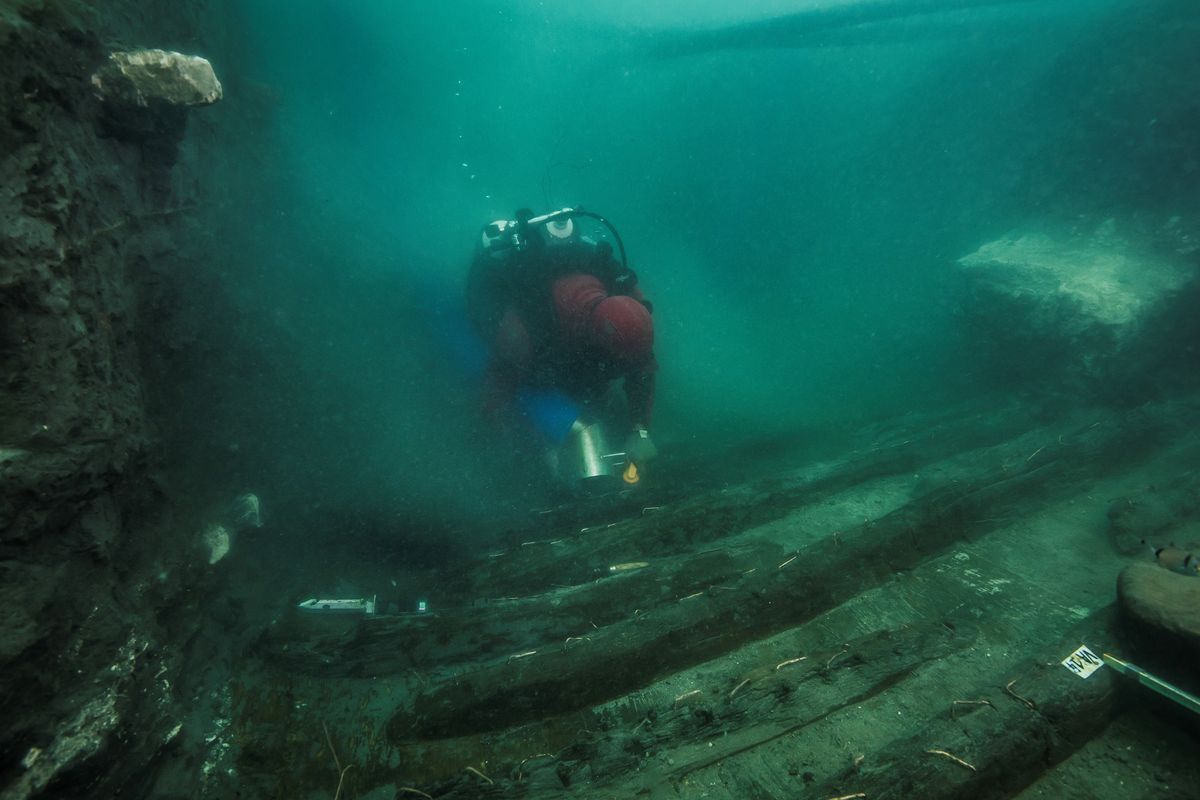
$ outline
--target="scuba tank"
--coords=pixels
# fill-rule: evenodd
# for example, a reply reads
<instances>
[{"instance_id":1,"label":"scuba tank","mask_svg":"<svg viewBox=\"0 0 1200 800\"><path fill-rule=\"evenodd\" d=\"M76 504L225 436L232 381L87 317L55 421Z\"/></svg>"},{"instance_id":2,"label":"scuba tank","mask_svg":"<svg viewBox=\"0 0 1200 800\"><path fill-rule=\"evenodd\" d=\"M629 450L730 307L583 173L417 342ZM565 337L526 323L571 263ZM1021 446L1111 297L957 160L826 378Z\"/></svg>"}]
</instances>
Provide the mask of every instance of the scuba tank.
<instances>
[{"instance_id":1,"label":"scuba tank","mask_svg":"<svg viewBox=\"0 0 1200 800\"><path fill-rule=\"evenodd\" d=\"M617 245L621 267L628 272L628 263L625 249L619 233L609 220L599 214L579 208L568 207L536 216L527 209L518 210L513 220L496 220L486 225L481 233L479 246L482 252L494 258L511 251L521 252L531 247L531 237L538 235L538 228L544 229L551 240L569 238L576 235L574 218L589 218L598 221L608 229Z\"/></svg>"}]
</instances>

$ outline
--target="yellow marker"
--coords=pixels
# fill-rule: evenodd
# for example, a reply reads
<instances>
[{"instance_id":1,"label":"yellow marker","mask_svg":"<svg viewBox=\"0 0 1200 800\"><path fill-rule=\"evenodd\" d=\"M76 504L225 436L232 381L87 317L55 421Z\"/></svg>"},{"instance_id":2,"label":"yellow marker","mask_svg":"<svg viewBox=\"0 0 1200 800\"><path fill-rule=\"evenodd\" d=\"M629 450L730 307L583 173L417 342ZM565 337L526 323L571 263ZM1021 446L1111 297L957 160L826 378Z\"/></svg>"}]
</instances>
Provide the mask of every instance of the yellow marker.
<instances>
[{"instance_id":1,"label":"yellow marker","mask_svg":"<svg viewBox=\"0 0 1200 800\"><path fill-rule=\"evenodd\" d=\"M626 484L633 485L637 484L640 480L636 464L630 461L622 476L623 479Z\"/></svg>"}]
</instances>

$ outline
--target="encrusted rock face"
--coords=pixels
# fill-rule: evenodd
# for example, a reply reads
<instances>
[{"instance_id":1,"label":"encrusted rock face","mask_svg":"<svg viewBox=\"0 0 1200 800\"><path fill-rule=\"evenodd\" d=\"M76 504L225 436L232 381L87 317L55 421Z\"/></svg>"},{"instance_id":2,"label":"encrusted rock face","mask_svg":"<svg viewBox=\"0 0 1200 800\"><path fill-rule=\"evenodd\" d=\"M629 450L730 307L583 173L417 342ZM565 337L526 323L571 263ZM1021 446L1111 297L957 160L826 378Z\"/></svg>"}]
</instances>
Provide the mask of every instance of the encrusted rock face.
<instances>
[{"instance_id":1,"label":"encrusted rock face","mask_svg":"<svg viewBox=\"0 0 1200 800\"><path fill-rule=\"evenodd\" d=\"M193 565L171 536L170 512L158 474L154 425L147 415L139 349L141 304L148 281L178 262L180 210L195 201L179 186L174 158L159 157L152 146L101 135L89 78L108 38L162 35L165 25L187 25L184 4L166 9L152 31L138 28L153 18L139 3L109 2L102 15L72 3L20 3L0 15L0 337L0 544L6 552L0 570L0 692L6 723L0 727L0 798L140 795L181 730L176 694L183 656L168 628L175 614L190 612L183 592L212 571L202 560ZM149 84L129 82L126 97L175 103L210 102L220 87L197 65L159 78L159 100L151 100ZM164 115L160 110L121 107L123 114ZM162 106L169 115L183 116L183 107Z\"/></svg>"},{"instance_id":2,"label":"encrusted rock face","mask_svg":"<svg viewBox=\"0 0 1200 800\"><path fill-rule=\"evenodd\" d=\"M112 52L108 62L90 78L98 96L106 102L143 107L159 104L178 107L189 107L213 104L222 98L223 90L210 63L201 57L155 49Z\"/></svg>"}]
</instances>

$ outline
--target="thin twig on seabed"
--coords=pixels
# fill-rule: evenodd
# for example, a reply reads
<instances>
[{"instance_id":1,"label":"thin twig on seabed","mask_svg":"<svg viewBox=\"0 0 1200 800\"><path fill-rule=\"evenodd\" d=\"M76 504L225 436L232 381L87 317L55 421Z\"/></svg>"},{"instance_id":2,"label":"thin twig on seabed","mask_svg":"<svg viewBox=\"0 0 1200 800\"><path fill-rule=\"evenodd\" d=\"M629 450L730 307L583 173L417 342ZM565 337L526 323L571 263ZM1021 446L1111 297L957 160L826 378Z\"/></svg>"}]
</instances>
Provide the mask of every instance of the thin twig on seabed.
<instances>
[{"instance_id":1,"label":"thin twig on seabed","mask_svg":"<svg viewBox=\"0 0 1200 800\"><path fill-rule=\"evenodd\" d=\"M806 655L801 657L794 658L778 663L780 664L775 665L774 670L777 671L783 667L803 661L807 659Z\"/></svg>"},{"instance_id":2,"label":"thin twig on seabed","mask_svg":"<svg viewBox=\"0 0 1200 800\"><path fill-rule=\"evenodd\" d=\"M396 789L397 794L404 793L408 793L415 794L428 799L429 800L433 800L433 797L425 792L411 787L400 787Z\"/></svg>"},{"instance_id":3,"label":"thin twig on seabed","mask_svg":"<svg viewBox=\"0 0 1200 800\"><path fill-rule=\"evenodd\" d=\"M848 652L849 645L844 643L843 649L835 653L827 662L825 669L827 670L831 667L833 662L838 658Z\"/></svg>"},{"instance_id":4,"label":"thin twig on seabed","mask_svg":"<svg viewBox=\"0 0 1200 800\"><path fill-rule=\"evenodd\" d=\"M494 784L494 781L489 777L478 769L472 766L467 766L464 770L474 774L483 780L488 784Z\"/></svg>"},{"instance_id":5,"label":"thin twig on seabed","mask_svg":"<svg viewBox=\"0 0 1200 800\"><path fill-rule=\"evenodd\" d=\"M948 759L974 772L978 771L974 766L962 759L946 751L939 749L931 749L926 751L927 753L937 755Z\"/></svg>"},{"instance_id":6,"label":"thin twig on seabed","mask_svg":"<svg viewBox=\"0 0 1200 800\"><path fill-rule=\"evenodd\" d=\"M1012 696L1026 705L1030 710L1036 710L1036 706L1035 702L1017 693L1012 687L1018 680L1014 679L1005 686L1005 691Z\"/></svg>"},{"instance_id":7,"label":"thin twig on seabed","mask_svg":"<svg viewBox=\"0 0 1200 800\"><path fill-rule=\"evenodd\" d=\"M957 699L952 701L951 717L953 717L958 706L963 705L987 705L995 710L995 706L988 699L984 698L985 699L971 700L965 700Z\"/></svg>"},{"instance_id":8,"label":"thin twig on seabed","mask_svg":"<svg viewBox=\"0 0 1200 800\"><path fill-rule=\"evenodd\" d=\"M326 724L323 721L322 725L330 752L334 760L339 773L339 781L335 791L334 800L340 800L346 773L355 765L351 764L343 768L337 755L334 747Z\"/></svg>"}]
</instances>

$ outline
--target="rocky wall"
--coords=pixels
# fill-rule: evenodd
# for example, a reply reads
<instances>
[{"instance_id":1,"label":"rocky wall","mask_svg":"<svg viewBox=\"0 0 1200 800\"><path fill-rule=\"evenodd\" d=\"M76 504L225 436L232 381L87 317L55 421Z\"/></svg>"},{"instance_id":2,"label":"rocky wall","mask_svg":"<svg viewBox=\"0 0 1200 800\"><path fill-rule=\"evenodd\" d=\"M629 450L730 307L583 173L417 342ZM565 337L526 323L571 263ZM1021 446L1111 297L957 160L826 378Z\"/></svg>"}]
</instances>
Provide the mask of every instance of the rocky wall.
<instances>
[{"instance_id":1,"label":"rocky wall","mask_svg":"<svg viewBox=\"0 0 1200 800\"><path fill-rule=\"evenodd\" d=\"M189 167L177 163L182 127L165 144L154 128L141 138L121 135L90 79L114 50L131 45L199 46L196 32L204 4L7 2L0 6L0 601L0 699L6 723L0 727L0 798L140 795L154 778L156 760L178 745L182 728L176 685L193 598L206 579L207 560L189 546L194 530L174 518L159 477L155 427L145 410L139 306L153 275L172 270L195 198L183 189Z\"/></svg>"}]
</instances>

